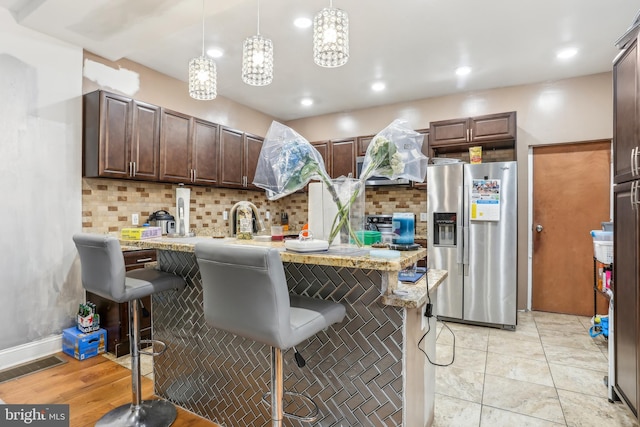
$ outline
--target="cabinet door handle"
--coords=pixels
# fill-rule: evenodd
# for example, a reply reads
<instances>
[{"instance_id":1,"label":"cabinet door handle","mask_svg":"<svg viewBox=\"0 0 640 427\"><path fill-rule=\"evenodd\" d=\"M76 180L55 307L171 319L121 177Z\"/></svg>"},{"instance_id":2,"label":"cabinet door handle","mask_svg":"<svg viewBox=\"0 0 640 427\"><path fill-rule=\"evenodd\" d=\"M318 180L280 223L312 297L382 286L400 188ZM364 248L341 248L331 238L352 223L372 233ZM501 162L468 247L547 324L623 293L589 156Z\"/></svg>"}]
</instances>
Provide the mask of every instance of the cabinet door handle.
<instances>
[{"instance_id":1,"label":"cabinet door handle","mask_svg":"<svg viewBox=\"0 0 640 427\"><path fill-rule=\"evenodd\" d=\"M636 151L638 147L634 147L631 152L630 159L630 168L632 177L635 177L636 173L636 171L634 167L635 162L634 161Z\"/></svg>"},{"instance_id":2,"label":"cabinet door handle","mask_svg":"<svg viewBox=\"0 0 640 427\"><path fill-rule=\"evenodd\" d=\"M191 170L192 178L192 182L195 182L196 180L196 170L194 169Z\"/></svg>"},{"instance_id":3,"label":"cabinet door handle","mask_svg":"<svg viewBox=\"0 0 640 427\"><path fill-rule=\"evenodd\" d=\"M136 262L137 263L149 262L152 261L152 258L150 257L148 258L137 259Z\"/></svg>"},{"instance_id":4,"label":"cabinet door handle","mask_svg":"<svg viewBox=\"0 0 640 427\"><path fill-rule=\"evenodd\" d=\"M632 150L633 160L633 168L632 173L634 176L638 176L639 170L638 161L638 157L640 154L640 149L637 145L635 148L635 155L633 155L633 151Z\"/></svg>"},{"instance_id":5,"label":"cabinet door handle","mask_svg":"<svg viewBox=\"0 0 640 427\"><path fill-rule=\"evenodd\" d=\"M466 139L468 143L470 140L469 135L470 137L470 129L467 129L466 132Z\"/></svg>"},{"instance_id":6,"label":"cabinet door handle","mask_svg":"<svg viewBox=\"0 0 640 427\"><path fill-rule=\"evenodd\" d=\"M132 173L132 162L129 162L129 176L133 176Z\"/></svg>"},{"instance_id":7,"label":"cabinet door handle","mask_svg":"<svg viewBox=\"0 0 640 427\"><path fill-rule=\"evenodd\" d=\"M135 177L137 173L137 162L133 162L133 168L132 166L133 171L133 175L131 175Z\"/></svg>"},{"instance_id":8,"label":"cabinet door handle","mask_svg":"<svg viewBox=\"0 0 640 427\"><path fill-rule=\"evenodd\" d=\"M469 141L471 142L473 139L473 129L469 129L469 135L470 133Z\"/></svg>"},{"instance_id":9,"label":"cabinet door handle","mask_svg":"<svg viewBox=\"0 0 640 427\"><path fill-rule=\"evenodd\" d=\"M631 207L633 210L637 210L638 206L637 205L637 187L638 181L633 181L631 185L631 190L630 199Z\"/></svg>"}]
</instances>

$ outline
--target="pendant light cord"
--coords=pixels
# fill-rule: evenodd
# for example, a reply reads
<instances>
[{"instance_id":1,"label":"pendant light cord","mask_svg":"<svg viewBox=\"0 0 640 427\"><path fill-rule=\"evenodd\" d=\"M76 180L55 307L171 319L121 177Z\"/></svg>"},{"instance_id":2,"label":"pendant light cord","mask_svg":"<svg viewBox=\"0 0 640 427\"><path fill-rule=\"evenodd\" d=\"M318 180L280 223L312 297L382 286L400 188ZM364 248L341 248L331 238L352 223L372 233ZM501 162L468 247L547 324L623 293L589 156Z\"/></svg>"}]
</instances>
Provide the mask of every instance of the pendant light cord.
<instances>
[{"instance_id":1,"label":"pendant light cord","mask_svg":"<svg viewBox=\"0 0 640 427\"><path fill-rule=\"evenodd\" d=\"M205 37L205 22L204 24L205 18L205 4L204 0L202 0L202 57L206 56L205 55L205 51L204 47L205 43L204 39Z\"/></svg>"},{"instance_id":2,"label":"pendant light cord","mask_svg":"<svg viewBox=\"0 0 640 427\"><path fill-rule=\"evenodd\" d=\"M257 34L259 37L260 33L260 0L258 0L258 15L257 30Z\"/></svg>"}]
</instances>

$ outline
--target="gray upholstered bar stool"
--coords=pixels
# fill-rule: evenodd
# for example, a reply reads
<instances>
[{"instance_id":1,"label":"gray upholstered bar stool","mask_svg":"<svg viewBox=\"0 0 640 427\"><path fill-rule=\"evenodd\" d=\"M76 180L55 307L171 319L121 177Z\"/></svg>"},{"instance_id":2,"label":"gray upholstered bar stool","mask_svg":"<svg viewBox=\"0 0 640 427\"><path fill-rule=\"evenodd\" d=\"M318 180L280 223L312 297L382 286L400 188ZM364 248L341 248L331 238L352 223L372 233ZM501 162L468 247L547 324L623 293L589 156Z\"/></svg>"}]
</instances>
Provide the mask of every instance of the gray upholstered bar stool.
<instances>
[{"instance_id":1,"label":"gray upholstered bar stool","mask_svg":"<svg viewBox=\"0 0 640 427\"><path fill-rule=\"evenodd\" d=\"M289 294L283 265L278 250L266 247L233 245L204 242L196 245L195 252L202 279L205 318L213 327L271 346L271 414L273 427L282 426L283 415L312 423L317 415L317 405L306 396L295 393L290 393L310 400L316 412L306 418L283 412L283 366L282 351L295 346L335 323L341 322L345 315L345 306L335 302Z\"/></svg>"},{"instance_id":2,"label":"gray upholstered bar stool","mask_svg":"<svg viewBox=\"0 0 640 427\"><path fill-rule=\"evenodd\" d=\"M141 269L125 272L125 264L119 241L114 236L80 233L72 236L80 256L82 284L85 289L102 297L118 303L129 302L129 325L132 385L132 403L123 405L108 412L97 422L96 426L116 426L120 427L131 426L159 427L170 426L176 418L177 413L174 405L164 400L141 401L140 347L140 343L158 343L163 348L157 353L144 353L155 355L161 354L167 347L162 342L155 340L140 340L138 300L155 293L170 290L180 290L186 286L183 277L153 269Z\"/></svg>"}]
</instances>

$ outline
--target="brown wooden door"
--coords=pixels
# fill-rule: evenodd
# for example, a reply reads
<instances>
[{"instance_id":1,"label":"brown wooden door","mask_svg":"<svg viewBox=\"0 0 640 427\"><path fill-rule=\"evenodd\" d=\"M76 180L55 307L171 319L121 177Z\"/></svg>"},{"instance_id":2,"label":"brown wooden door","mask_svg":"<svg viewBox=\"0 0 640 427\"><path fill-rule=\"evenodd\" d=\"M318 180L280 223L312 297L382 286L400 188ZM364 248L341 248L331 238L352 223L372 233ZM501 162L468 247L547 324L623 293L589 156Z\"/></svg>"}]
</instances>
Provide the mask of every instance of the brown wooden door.
<instances>
[{"instance_id":1,"label":"brown wooden door","mask_svg":"<svg viewBox=\"0 0 640 427\"><path fill-rule=\"evenodd\" d=\"M601 221L608 221L610 217L610 179L611 141L599 141L594 143L565 144L533 148L533 235L532 308L536 310L586 316L594 316L593 241L589 231L601 229ZM608 313L606 300L598 295L598 314ZM540 232L535 229L538 225L543 226Z\"/></svg>"},{"instance_id":2,"label":"brown wooden door","mask_svg":"<svg viewBox=\"0 0 640 427\"><path fill-rule=\"evenodd\" d=\"M190 116L180 113L163 109L161 120L161 130L160 159L161 163L160 170L160 180L162 181L186 183L191 182L191 130L192 122Z\"/></svg>"},{"instance_id":3,"label":"brown wooden door","mask_svg":"<svg viewBox=\"0 0 640 427\"><path fill-rule=\"evenodd\" d=\"M192 147L192 163L191 167L193 171L194 183L212 185L218 183L219 167L218 157L219 125L197 119L194 120Z\"/></svg>"}]
</instances>

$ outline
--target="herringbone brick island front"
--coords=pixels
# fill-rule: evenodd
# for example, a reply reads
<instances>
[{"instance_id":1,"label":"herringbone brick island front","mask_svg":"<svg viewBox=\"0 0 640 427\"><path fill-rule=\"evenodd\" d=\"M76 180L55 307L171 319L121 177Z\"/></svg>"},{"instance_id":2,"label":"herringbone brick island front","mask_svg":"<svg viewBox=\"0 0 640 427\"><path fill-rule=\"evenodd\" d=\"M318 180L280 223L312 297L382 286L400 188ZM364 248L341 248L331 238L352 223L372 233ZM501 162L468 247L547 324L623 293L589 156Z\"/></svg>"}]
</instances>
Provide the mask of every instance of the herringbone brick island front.
<instances>
[{"instance_id":1,"label":"herringbone brick island front","mask_svg":"<svg viewBox=\"0 0 640 427\"><path fill-rule=\"evenodd\" d=\"M434 410L435 371L422 350L435 361L435 318L424 317L425 303L435 304L437 288L446 277L447 272L433 270L413 284L398 282L398 273L426 255L426 250L403 251L400 258L388 259L370 256L368 248L332 249L324 253L303 254L284 251L283 243L220 239L219 244L280 247L290 294L308 296L342 303L347 308L344 320L312 337L296 348L306 360L306 366L300 368L296 365L292 349L284 351L284 390L303 393L311 397L319 407L319 417L314 426L423 426L432 424ZM270 422L270 407L260 401L270 386L270 368L269 347L211 327L204 319L202 283L194 252L195 244L212 238L196 237L180 239L166 238L121 242L126 245L158 250L158 269L184 276L187 281L187 287L176 295L153 295L153 337L166 343L168 350L154 361L155 394L224 426L264 426ZM297 399L285 396L285 412L304 412L308 409ZM301 426L306 424L292 418L285 418L285 426Z\"/></svg>"}]
</instances>

